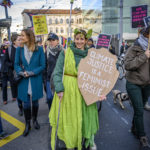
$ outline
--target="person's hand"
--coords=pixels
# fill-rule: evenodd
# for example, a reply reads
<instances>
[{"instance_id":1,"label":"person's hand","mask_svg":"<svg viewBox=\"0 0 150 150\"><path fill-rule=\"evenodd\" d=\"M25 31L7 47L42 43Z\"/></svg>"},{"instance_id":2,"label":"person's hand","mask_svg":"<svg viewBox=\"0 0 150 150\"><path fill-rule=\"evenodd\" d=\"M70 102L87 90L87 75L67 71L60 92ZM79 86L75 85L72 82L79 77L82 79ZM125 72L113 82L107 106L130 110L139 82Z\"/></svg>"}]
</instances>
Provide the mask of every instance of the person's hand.
<instances>
[{"instance_id":1,"label":"person's hand","mask_svg":"<svg viewBox=\"0 0 150 150\"><path fill-rule=\"evenodd\" d=\"M105 95L101 95L99 99L99 101L101 101L106 100L106 96Z\"/></svg>"},{"instance_id":2,"label":"person's hand","mask_svg":"<svg viewBox=\"0 0 150 150\"><path fill-rule=\"evenodd\" d=\"M24 70L24 75L25 77L29 77L28 73L25 71Z\"/></svg>"},{"instance_id":3,"label":"person's hand","mask_svg":"<svg viewBox=\"0 0 150 150\"><path fill-rule=\"evenodd\" d=\"M25 78L24 72L22 70L20 73L19 71L19 75L23 76Z\"/></svg>"},{"instance_id":4,"label":"person's hand","mask_svg":"<svg viewBox=\"0 0 150 150\"><path fill-rule=\"evenodd\" d=\"M150 58L150 50L147 49L145 52L145 55L148 57L146 58Z\"/></svg>"},{"instance_id":5,"label":"person's hand","mask_svg":"<svg viewBox=\"0 0 150 150\"><path fill-rule=\"evenodd\" d=\"M26 71L26 72L29 77L34 76L34 72L30 71Z\"/></svg>"},{"instance_id":6,"label":"person's hand","mask_svg":"<svg viewBox=\"0 0 150 150\"><path fill-rule=\"evenodd\" d=\"M61 102L64 92L60 92L58 93L57 94Z\"/></svg>"}]
</instances>

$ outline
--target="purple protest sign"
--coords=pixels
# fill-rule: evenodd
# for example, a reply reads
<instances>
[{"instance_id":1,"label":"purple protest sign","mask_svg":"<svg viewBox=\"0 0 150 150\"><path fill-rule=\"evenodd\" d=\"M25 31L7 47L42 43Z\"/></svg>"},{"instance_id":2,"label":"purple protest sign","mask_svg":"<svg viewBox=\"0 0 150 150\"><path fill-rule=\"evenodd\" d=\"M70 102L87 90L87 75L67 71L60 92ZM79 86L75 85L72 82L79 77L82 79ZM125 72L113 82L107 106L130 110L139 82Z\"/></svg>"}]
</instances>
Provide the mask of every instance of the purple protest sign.
<instances>
[{"instance_id":1,"label":"purple protest sign","mask_svg":"<svg viewBox=\"0 0 150 150\"><path fill-rule=\"evenodd\" d=\"M144 27L144 23L143 18L146 17L147 17L147 5L140 5L142 6L137 6L131 7L131 11L132 15L131 13L132 17L132 28Z\"/></svg>"},{"instance_id":2,"label":"purple protest sign","mask_svg":"<svg viewBox=\"0 0 150 150\"><path fill-rule=\"evenodd\" d=\"M150 16L144 18L144 22L146 27L150 26Z\"/></svg>"},{"instance_id":3,"label":"purple protest sign","mask_svg":"<svg viewBox=\"0 0 150 150\"><path fill-rule=\"evenodd\" d=\"M103 34L99 34L98 41L97 42L96 49L102 48L103 47L107 49L109 48L110 43L111 39L111 35Z\"/></svg>"}]
</instances>

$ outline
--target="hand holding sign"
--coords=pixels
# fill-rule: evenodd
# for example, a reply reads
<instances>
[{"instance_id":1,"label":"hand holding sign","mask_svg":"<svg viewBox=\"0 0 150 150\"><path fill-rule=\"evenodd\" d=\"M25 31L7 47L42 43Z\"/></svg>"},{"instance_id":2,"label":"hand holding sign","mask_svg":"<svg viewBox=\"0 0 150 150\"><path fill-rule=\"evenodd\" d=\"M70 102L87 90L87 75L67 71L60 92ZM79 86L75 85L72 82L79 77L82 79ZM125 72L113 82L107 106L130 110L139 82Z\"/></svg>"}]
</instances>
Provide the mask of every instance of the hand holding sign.
<instances>
[{"instance_id":1,"label":"hand holding sign","mask_svg":"<svg viewBox=\"0 0 150 150\"><path fill-rule=\"evenodd\" d=\"M99 99L99 101L101 101L106 100L106 96L105 95L101 95Z\"/></svg>"},{"instance_id":2,"label":"hand holding sign","mask_svg":"<svg viewBox=\"0 0 150 150\"><path fill-rule=\"evenodd\" d=\"M119 75L119 74L116 68L116 63L117 59L116 56L112 55L108 50L104 48L98 49L91 48L88 53L88 56L80 61L79 67L78 70L78 85L81 92L84 98L87 105L89 105L96 102L97 101L106 99L106 95L109 93L114 86L116 82Z\"/></svg>"}]
</instances>

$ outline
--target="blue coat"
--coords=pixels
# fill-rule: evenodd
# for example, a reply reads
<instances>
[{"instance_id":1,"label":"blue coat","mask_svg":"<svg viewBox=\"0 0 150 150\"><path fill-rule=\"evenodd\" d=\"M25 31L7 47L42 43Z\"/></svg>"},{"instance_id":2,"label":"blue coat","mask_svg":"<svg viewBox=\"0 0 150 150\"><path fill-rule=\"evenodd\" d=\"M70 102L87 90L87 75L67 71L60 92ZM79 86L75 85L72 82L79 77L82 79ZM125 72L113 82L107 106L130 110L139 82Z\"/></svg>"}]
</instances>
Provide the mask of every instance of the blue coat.
<instances>
[{"instance_id":1,"label":"blue coat","mask_svg":"<svg viewBox=\"0 0 150 150\"><path fill-rule=\"evenodd\" d=\"M31 77L30 76L31 81L32 97L32 101L33 101L37 100L43 97L43 90L42 77L42 73L45 67L45 56L42 47L38 47L37 50L34 51L29 64L28 63L25 57L24 52L24 48L22 47L18 47L16 50L15 60L15 64L14 67L16 72L18 73L23 70L22 69L20 66L20 53L21 55L21 61L25 71L30 71L34 72L35 75ZM27 101L28 90L29 78L24 78L19 82L18 87L18 99L22 100L23 101ZM20 52L21 49L21 54Z\"/></svg>"}]
</instances>

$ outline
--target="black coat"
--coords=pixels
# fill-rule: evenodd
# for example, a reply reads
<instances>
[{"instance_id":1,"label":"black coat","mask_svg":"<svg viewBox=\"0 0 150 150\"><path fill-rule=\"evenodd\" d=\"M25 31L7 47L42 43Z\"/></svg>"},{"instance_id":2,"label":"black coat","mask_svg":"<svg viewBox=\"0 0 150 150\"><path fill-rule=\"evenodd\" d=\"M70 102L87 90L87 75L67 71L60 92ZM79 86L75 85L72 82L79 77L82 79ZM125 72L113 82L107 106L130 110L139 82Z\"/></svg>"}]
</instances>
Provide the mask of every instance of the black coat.
<instances>
[{"instance_id":1,"label":"black coat","mask_svg":"<svg viewBox=\"0 0 150 150\"><path fill-rule=\"evenodd\" d=\"M14 71L14 65L15 59L16 49L13 45L11 48L11 53L9 59L10 66Z\"/></svg>"},{"instance_id":2,"label":"black coat","mask_svg":"<svg viewBox=\"0 0 150 150\"><path fill-rule=\"evenodd\" d=\"M13 74L14 66L15 56L16 50L17 49L13 46L12 45L10 49L6 49L7 50L4 49L1 50L0 54L1 58L1 62L2 66L1 71L3 73L8 73L8 75L12 75ZM5 50L5 52L3 51Z\"/></svg>"},{"instance_id":3,"label":"black coat","mask_svg":"<svg viewBox=\"0 0 150 150\"><path fill-rule=\"evenodd\" d=\"M8 66L7 62L8 56L8 49L6 49L2 46L0 50L0 56L1 68L1 72L4 73L8 73Z\"/></svg>"},{"instance_id":4,"label":"black coat","mask_svg":"<svg viewBox=\"0 0 150 150\"><path fill-rule=\"evenodd\" d=\"M57 56L55 56L50 53L49 54L47 60L47 79L50 80L51 76L56 64L57 60L58 57L60 52L59 52L55 55Z\"/></svg>"}]
</instances>

